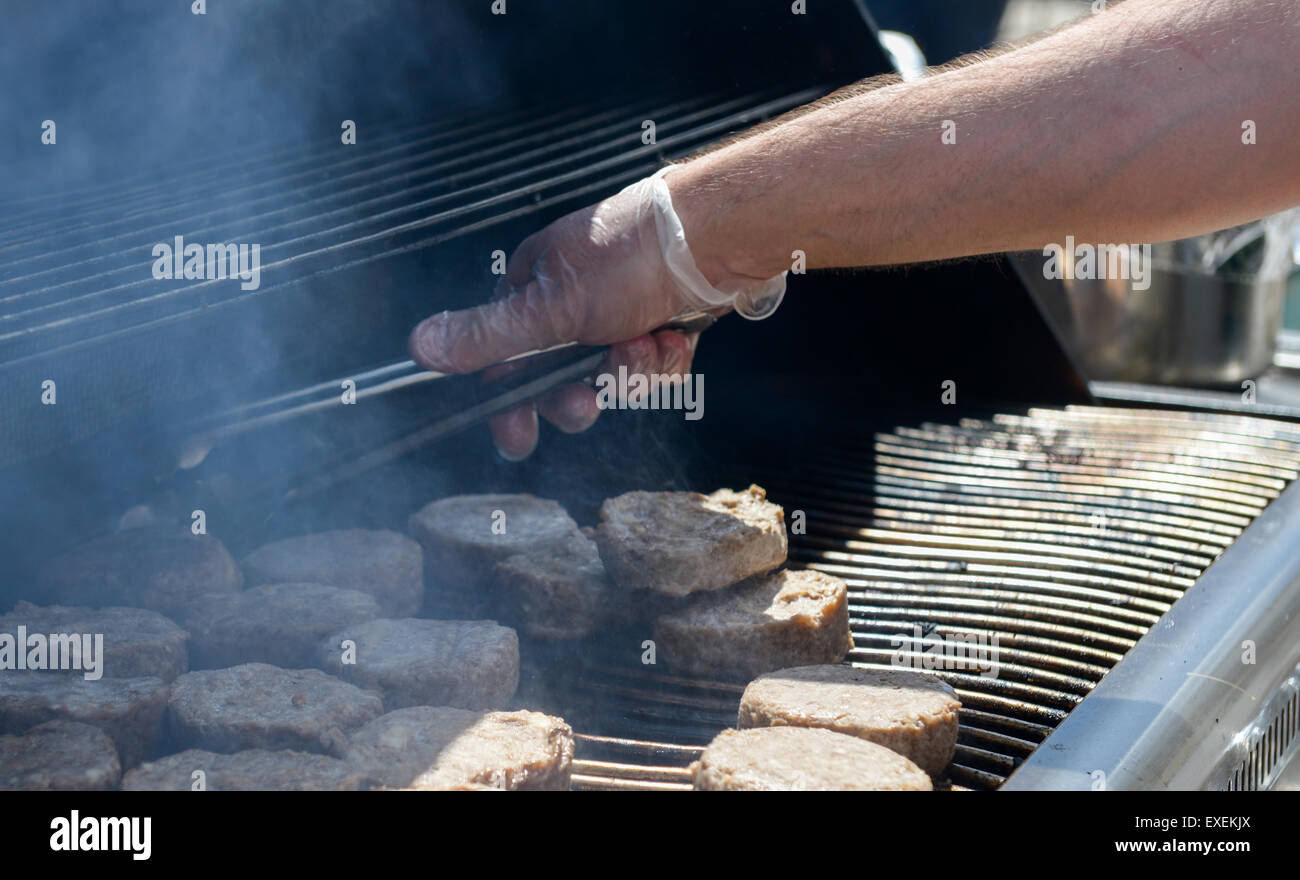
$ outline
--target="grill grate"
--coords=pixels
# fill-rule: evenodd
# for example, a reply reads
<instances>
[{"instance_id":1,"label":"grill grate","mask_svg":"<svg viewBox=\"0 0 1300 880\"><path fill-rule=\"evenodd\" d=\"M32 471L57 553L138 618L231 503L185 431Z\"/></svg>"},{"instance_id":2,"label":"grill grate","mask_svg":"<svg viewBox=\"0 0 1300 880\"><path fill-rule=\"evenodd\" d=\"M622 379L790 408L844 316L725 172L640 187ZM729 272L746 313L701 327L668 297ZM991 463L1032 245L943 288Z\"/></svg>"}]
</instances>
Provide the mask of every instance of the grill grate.
<instances>
[{"instance_id":1,"label":"grill grate","mask_svg":"<svg viewBox=\"0 0 1300 880\"><path fill-rule=\"evenodd\" d=\"M350 266L412 252L565 202L594 198L648 173L663 156L689 152L728 133L817 98L830 88L822 85L796 90L720 93L576 107L549 114L494 115L462 122L409 127L383 134L354 151L284 150L260 161L244 157L229 165L104 194L92 193L29 206L0 227L0 363L202 309L215 303L244 299ZM243 292L226 280L154 280L152 246L177 235L198 243L239 242L260 244L263 283L256 292ZM642 144L641 120L656 119L657 142Z\"/></svg>"},{"instance_id":2,"label":"grill grate","mask_svg":"<svg viewBox=\"0 0 1300 880\"><path fill-rule=\"evenodd\" d=\"M854 666L889 667L898 657L921 666L942 638L996 636L998 675L990 678L969 657L950 657L932 672L954 686L963 703L957 753L948 773L955 788L996 789L1300 470L1300 427L1271 420L1214 414L1071 407L898 429L869 438L842 438L806 457L812 463L733 475L762 483L787 512L805 511L808 534L791 536L790 563L842 576L849 584ZM682 770L717 731L734 723L741 687L666 676L639 663L602 656L586 664L557 698L575 727L598 735L579 738L576 788L657 788L686 786Z\"/></svg>"}]
</instances>

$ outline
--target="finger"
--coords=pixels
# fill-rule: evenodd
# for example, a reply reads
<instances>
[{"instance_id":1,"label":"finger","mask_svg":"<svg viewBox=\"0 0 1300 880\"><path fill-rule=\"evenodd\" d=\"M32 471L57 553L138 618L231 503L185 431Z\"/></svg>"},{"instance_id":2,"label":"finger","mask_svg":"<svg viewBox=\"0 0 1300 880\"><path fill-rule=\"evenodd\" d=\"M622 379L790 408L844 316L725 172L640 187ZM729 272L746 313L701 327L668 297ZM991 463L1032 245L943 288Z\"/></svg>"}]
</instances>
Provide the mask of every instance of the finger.
<instances>
[{"instance_id":1,"label":"finger","mask_svg":"<svg viewBox=\"0 0 1300 880\"><path fill-rule=\"evenodd\" d=\"M528 236L519 244L511 255L507 263L506 279L508 284L515 288L522 288L531 277L534 264L545 246L542 233L538 232Z\"/></svg>"},{"instance_id":2,"label":"finger","mask_svg":"<svg viewBox=\"0 0 1300 880\"><path fill-rule=\"evenodd\" d=\"M565 433L576 433L587 430L596 420L600 413L595 390L587 385L576 383L559 387L545 395L538 401L538 409L541 416Z\"/></svg>"},{"instance_id":3,"label":"finger","mask_svg":"<svg viewBox=\"0 0 1300 880\"><path fill-rule=\"evenodd\" d=\"M667 330L629 340L612 347L601 367L601 372L616 372L621 364L631 373L682 375L689 371L699 333L685 334L677 331ZM588 429L600 415L595 391L588 385L574 383L552 390L538 399L538 409L541 416L566 433L577 433ZM483 372L484 381L498 381L529 364L517 363L492 366Z\"/></svg>"},{"instance_id":4,"label":"finger","mask_svg":"<svg viewBox=\"0 0 1300 880\"><path fill-rule=\"evenodd\" d=\"M506 299L527 284L533 273L533 268L539 255L543 249L540 233L534 233L519 244L508 260L505 273L498 278L491 299L494 301Z\"/></svg>"},{"instance_id":5,"label":"finger","mask_svg":"<svg viewBox=\"0 0 1300 880\"><path fill-rule=\"evenodd\" d=\"M490 419L489 426L494 443L500 455L508 461L520 461L528 457L535 450L538 439L538 421L537 408L534 402L530 401L497 414Z\"/></svg>"},{"instance_id":6,"label":"finger","mask_svg":"<svg viewBox=\"0 0 1300 880\"><path fill-rule=\"evenodd\" d=\"M689 372L696 343L698 339L698 333L686 334L673 330L655 332L653 336L656 346L659 372L669 375L681 375Z\"/></svg>"},{"instance_id":7,"label":"finger","mask_svg":"<svg viewBox=\"0 0 1300 880\"><path fill-rule=\"evenodd\" d=\"M412 331L409 341L410 353L415 361L428 369L453 373L473 372L520 353L573 340L578 326L578 319L559 299L549 302L535 279L507 298L466 310L439 313L424 320Z\"/></svg>"},{"instance_id":8,"label":"finger","mask_svg":"<svg viewBox=\"0 0 1300 880\"><path fill-rule=\"evenodd\" d=\"M620 368L625 368L628 374L656 372L660 361L660 357L656 341L650 333L642 335L611 345L601 371L617 374Z\"/></svg>"}]
</instances>

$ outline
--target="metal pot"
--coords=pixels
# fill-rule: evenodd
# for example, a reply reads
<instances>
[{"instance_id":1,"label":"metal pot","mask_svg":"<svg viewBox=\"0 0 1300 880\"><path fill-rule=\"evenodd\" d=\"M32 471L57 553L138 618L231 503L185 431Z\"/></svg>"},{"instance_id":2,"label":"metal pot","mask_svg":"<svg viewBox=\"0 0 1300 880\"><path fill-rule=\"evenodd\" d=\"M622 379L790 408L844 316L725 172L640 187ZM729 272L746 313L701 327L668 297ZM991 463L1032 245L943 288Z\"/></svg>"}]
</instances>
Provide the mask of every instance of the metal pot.
<instances>
[{"instance_id":1,"label":"metal pot","mask_svg":"<svg viewBox=\"0 0 1300 880\"><path fill-rule=\"evenodd\" d=\"M1284 279L1263 280L1253 275L1214 274L1180 263L1177 242L1154 245L1146 278L1140 284L1125 278L1088 279L1043 277L1044 256L1037 254L1018 255L1012 260L1063 344L1087 379L1198 386L1238 386L1244 380L1259 377L1272 363L1281 322L1285 285Z\"/></svg>"}]
</instances>

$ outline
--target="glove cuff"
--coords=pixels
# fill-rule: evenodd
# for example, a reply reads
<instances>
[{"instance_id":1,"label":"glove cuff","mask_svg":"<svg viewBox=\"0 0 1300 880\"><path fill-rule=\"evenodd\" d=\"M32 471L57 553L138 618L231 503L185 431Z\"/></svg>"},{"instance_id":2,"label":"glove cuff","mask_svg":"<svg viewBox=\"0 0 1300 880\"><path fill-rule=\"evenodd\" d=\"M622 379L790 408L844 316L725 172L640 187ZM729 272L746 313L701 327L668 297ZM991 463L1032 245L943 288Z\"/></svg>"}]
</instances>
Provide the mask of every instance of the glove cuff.
<instances>
[{"instance_id":1,"label":"glove cuff","mask_svg":"<svg viewBox=\"0 0 1300 880\"><path fill-rule=\"evenodd\" d=\"M774 313L785 295L787 271L764 281L725 282L725 290L713 286L700 271L688 245L682 224L673 206L670 192L664 178L677 165L668 165L649 177L631 185L628 189L635 189L640 199L638 215L648 209L653 211L660 250L666 265L682 292L693 307L703 312L729 306L743 317L752 320L760 320Z\"/></svg>"}]
</instances>

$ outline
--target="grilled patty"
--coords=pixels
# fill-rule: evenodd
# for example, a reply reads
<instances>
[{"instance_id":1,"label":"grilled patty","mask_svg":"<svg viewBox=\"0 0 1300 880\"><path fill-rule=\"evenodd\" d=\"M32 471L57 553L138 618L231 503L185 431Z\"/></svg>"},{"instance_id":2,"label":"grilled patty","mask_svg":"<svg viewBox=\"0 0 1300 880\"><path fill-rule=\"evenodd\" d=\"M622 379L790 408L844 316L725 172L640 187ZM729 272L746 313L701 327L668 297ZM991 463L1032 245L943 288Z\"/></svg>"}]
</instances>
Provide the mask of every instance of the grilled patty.
<instances>
[{"instance_id":1,"label":"grilled patty","mask_svg":"<svg viewBox=\"0 0 1300 880\"><path fill-rule=\"evenodd\" d=\"M252 749L289 749L326 753L343 739L345 733L382 714L383 708L380 698L315 669L286 670L260 663L250 663L225 669L190 672L175 681L167 704L169 731L173 746L231 753Z\"/></svg>"},{"instance_id":2,"label":"grilled patty","mask_svg":"<svg viewBox=\"0 0 1300 880\"><path fill-rule=\"evenodd\" d=\"M424 601L422 551L418 544L405 536L389 530L350 529L310 534L269 543L250 553L242 562L250 585L281 583L313 583L372 594L385 616L403 617L419 613Z\"/></svg>"},{"instance_id":3,"label":"grilled patty","mask_svg":"<svg viewBox=\"0 0 1300 880\"><path fill-rule=\"evenodd\" d=\"M784 570L752 578L730 589L692 597L683 609L661 616L655 625L654 634L659 656L675 671L701 676L746 680L765 672L801 664L841 662L853 646L848 619L846 582L820 572Z\"/></svg>"},{"instance_id":4,"label":"grilled patty","mask_svg":"<svg viewBox=\"0 0 1300 880\"><path fill-rule=\"evenodd\" d=\"M87 680L79 673L59 673L44 671L6 671L0 674L0 733L21 734L41 723L57 719L80 722L101 728L116 744L122 768L128 769L154 754L160 738L162 721L170 686L158 677Z\"/></svg>"},{"instance_id":5,"label":"grilled patty","mask_svg":"<svg viewBox=\"0 0 1300 880\"><path fill-rule=\"evenodd\" d=\"M691 765L694 790L737 791L790 790L886 790L931 791L933 786L928 775L908 759L880 745L825 729L786 727L770 727L745 730L726 730L719 734L704 751L699 761Z\"/></svg>"},{"instance_id":6,"label":"grilled patty","mask_svg":"<svg viewBox=\"0 0 1300 880\"><path fill-rule=\"evenodd\" d=\"M256 749L227 754L191 749L139 766L126 774L122 781L122 790L191 791L201 781L203 791L310 791L359 790L367 787L367 778L361 771L341 760L323 755L289 750L271 751Z\"/></svg>"},{"instance_id":7,"label":"grilled patty","mask_svg":"<svg viewBox=\"0 0 1300 880\"><path fill-rule=\"evenodd\" d=\"M516 631L492 621L442 621L409 618L372 620L340 629L318 643L315 662L321 668L358 686L379 691L389 709L413 706L443 705L469 709L491 709L505 707L518 687L520 658ZM356 645L351 654L342 646L346 640Z\"/></svg>"},{"instance_id":8,"label":"grilled patty","mask_svg":"<svg viewBox=\"0 0 1300 880\"><path fill-rule=\"evenodd\" d=\"M103 790L118 788L121 770L117 749L112 739L99 728L73 721L53 720L36 726L20 735L0 736L0 790Z\"/></svg>"},{"instance_id":9,"label":"grilled patty","mask_svg":"<svg viewBox=\"0 0 1300 880\"><path fill-rule=\"evenodd\" d=\"M10 613L0 617L0 632L16 636L18 626L24 626L28 634L103 635L102 676L112 678L157 677L169 682L188 670L187 633L169 618L148 609L113 607L96 609L81 607L39 606L19 601Z\"/></svg>"},{"instance_id":10,"label":"grilled patty","mask_svg":"<svg viewBox=\"0 0 1300 880\"><path fill-rule=\"evenodd\" d=\"M388 787L427 790L463 790L483 787L500 790L568 790L574 746L571 727L559 718L532 711L478 713L454 708L425 706L397 710L371 722L352 735L344 758Z\"/></svg>"},{"instance_id":11,"label":"grilled patty","mask_svg":"<svg viewBox=\"0 0 1300 880\"><path fill-rule=\"evenodd\" d=\"M753 485L741 493L723 488L708 495L690 492L631 492L606 500L600 509L601 522L595 535L603 562L615 583L624 589L645 590L676 596L725 588L746 578L779 567L787 557L787 540L782 507L766 501L766 492Z\"/></svg>"},{"instance_id":12,"label":"grilled patty","mask_svg":"<svg viewBox=\"0 0 1300 880\"><path fill-rule=\"evenodd\" d=\"M312 666L316 649L322 638L342 627L379 617L382 613L374 597L369 593L316 584L265 584L237 593L207 595L192 602L185 616L185 625L190 634L190 654L192 666L197 669L223 668L249 662L259 662L290 669Z\"/></svg>"},{"instance_id":13,"label":"grilled patty","mask_svg":"<svg viewBox=\"0 0 1300 880\"><path fill-rule=\"evenodd\" d=\"M243 574L222 543L214 537L149 528L137 528L96 539L51 560L39 576L40 594L55 604L101 608L111 606L148 608L175 618L182 615L189 602L204 593L235 592L243 588Z\"/></svg>"},{"instance_id":14,"label":"grilled patty","mask_svg":"<svg viewBox=\"0 0 1300 880\"><path fill-rule=\"evenodd\" d=\"M464 618L494 613L491 597L495 583L494 566L515 555L538 559L580 534L577 525L558 503L526 494L455 495L430 503L409 517L409 531L423 546L429 587L425 611L427 616Z\"/></svg>"},{"instance_id":15,"label":"grilled patty","mask_svg":"<svg viewBox=\"0 0 1300 880\"><path fill-rule=\"evenodd\" d=\"M932 776L938 776L953 758L957 738L960 703L951 687L935 677L908 670L868 670L839 665L822 665L784 669L761 676L749 684L742 697L737 726L743 728L782 726L823 728L874 742L907 757Z\"/></svg>"},{"instance_id":16,"label":"grilled patty","mask_svg":"<svg viewBox=\"0 0 1300 880\"><path fill-rule=\"evenodd\" d=\"M596 544L584 534L575 532L567 538L527 555L517 553L496 564L494 572L499 593L499 606L506 620L534 637L550 639L570 639L588 635L610 612L611 593Z\"/></svg>"}]
</instances>

